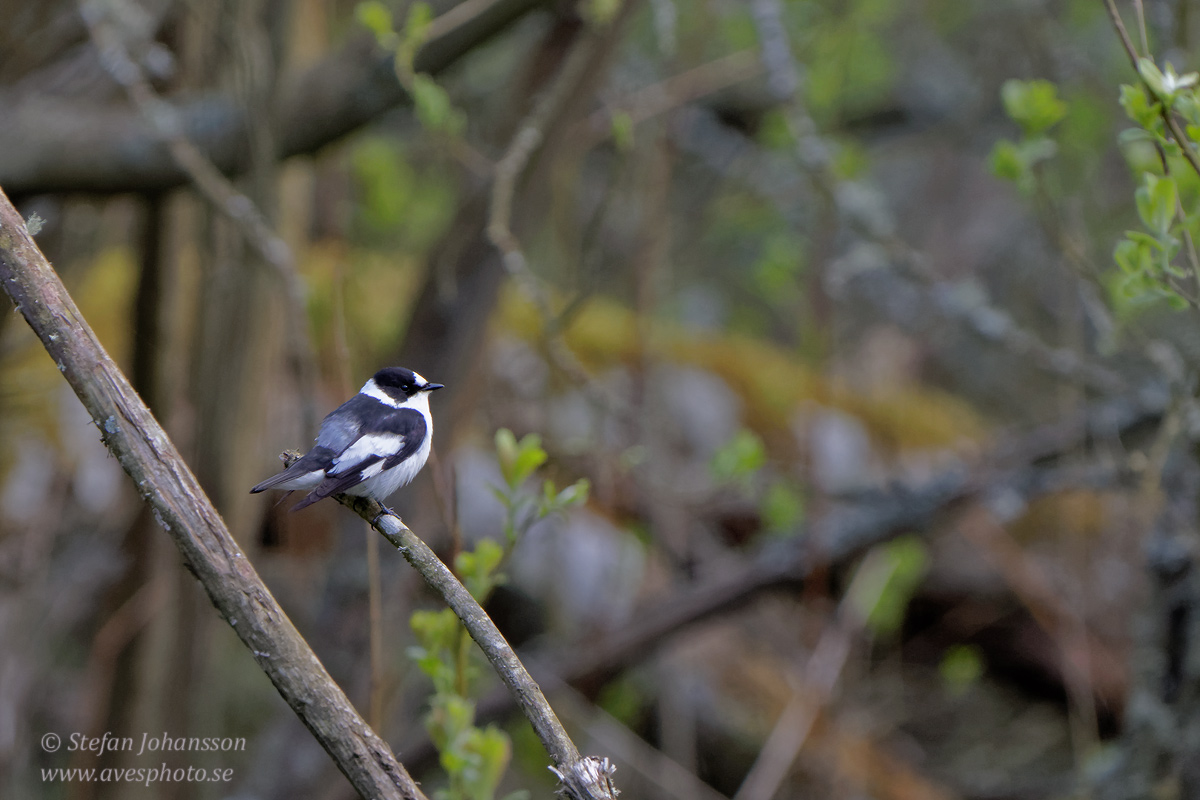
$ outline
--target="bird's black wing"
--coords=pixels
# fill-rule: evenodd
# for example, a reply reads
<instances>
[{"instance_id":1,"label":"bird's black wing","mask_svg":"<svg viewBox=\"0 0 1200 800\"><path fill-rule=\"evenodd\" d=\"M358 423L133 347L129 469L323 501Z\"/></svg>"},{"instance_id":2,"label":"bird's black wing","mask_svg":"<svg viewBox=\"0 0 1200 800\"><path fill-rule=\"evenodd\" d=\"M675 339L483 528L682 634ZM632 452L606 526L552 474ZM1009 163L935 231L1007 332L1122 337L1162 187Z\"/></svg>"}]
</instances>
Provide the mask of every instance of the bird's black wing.
<instances>
[{"instance_id":1,"label":"bird's black wing","mask_svg":"<svg viewBox=\"0 0 1200 800\"><path fill-rule=\"evenodd\" d=\"M369 417L374 407L381 407L380 401L359 394L344 403L324 418L314 447L290 467L251 488L251 493L257 493L271 489L314 472L325 472L333 466L335 461L359 436L360 425L357 420L365 416Z\"/></svg>"},{"instance_id":2,"label":"bird's black wing","mask_svg":"<svg viewBox=\"0 0 1200 800\"><path fill-rule=\"evenodd\" d=\"M427 428L424 416L413 408L398 410L390 409L378 414L371 413L363 415L358 437L335 458L332 465L326 471L327 478L291 509L298 510L327 497L344 492L384 470L391 469L410 457L419 449L427 434ZM382 461L382 465L375 470L370 469Z\"/></svg>"}]
</instances>

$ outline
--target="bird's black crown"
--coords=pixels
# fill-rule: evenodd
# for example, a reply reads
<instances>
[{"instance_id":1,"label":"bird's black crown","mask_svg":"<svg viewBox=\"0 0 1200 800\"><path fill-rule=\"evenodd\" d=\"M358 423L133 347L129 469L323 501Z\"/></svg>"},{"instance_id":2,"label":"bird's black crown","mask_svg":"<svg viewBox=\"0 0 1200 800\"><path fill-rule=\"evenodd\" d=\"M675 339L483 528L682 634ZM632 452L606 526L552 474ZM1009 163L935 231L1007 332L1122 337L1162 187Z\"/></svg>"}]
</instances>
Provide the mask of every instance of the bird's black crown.
<instances>
[{"instance_id":1,"label":"bird's black crown","mask_svg":"<svg viewBox=\"0 0 1200 800\"><path fill-rule=\"evenodd\" d=\"M406 397L410 397L421 391L438 386L429 383L411 370L405 368L394 367L379 370L373 377L375 384L397 398L401 393Z\"/></svg>"}]
</instances>

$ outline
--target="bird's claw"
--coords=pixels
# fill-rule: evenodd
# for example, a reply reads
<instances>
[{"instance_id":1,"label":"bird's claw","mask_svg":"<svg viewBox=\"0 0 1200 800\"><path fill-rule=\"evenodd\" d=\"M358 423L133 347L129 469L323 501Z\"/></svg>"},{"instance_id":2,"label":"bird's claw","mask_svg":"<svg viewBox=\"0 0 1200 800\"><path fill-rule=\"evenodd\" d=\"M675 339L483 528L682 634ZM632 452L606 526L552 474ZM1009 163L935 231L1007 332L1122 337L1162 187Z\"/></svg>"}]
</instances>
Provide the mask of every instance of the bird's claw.
<instances>
[{"instance_id":1,"label":"bird's claw","mask_svg":"<svg viewBox=\"0 0 1200 800\"><path fill-rule=\"evenodd\" d=\"M379 521L381 517L388 515L398 518L398 515L394 511L384 504L380 503L380 510L371 521L372 526L375 526Z\"/></svg>"}]
</instances>

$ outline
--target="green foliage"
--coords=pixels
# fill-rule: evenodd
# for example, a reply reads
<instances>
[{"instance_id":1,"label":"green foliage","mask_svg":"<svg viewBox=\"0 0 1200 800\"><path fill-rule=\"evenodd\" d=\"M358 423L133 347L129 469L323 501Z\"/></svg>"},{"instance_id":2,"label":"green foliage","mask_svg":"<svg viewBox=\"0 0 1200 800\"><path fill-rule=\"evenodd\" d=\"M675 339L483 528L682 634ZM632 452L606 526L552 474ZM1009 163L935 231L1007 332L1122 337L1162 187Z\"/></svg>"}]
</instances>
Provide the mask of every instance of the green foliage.
<instances>
[{"instance_id":1,"label":"green foliage","mask_svg":"<svg viewBox=\"0 0 1200 800\"><path fill-rule=\"evenodd\" d=\"M634 143L634 130L635 126L632 117L627 111L617 110L612 115L610 126L614 146L619 152L626 153L632 151Z\"/></svg>"},{"instance_id":2,"label":"green foliage","mask_svg":"<svg viewBox=\"0 0 1200 800\"><path fill-rule=\"evenodd\" d=\"M918 538L907 536L877 547L870 551L859 567L846 598L865 625L877 635L891 635L900 629L908 603L927 571L928 557L924 544Z\"/></svg>"},{"instance_id":3,"label":"green foliage","mask_svg":"<svg viewBox=\"0 0 1200 800\"><path fill-rule=\"evenodd\" d=\"M714 454L710 466L714 477L720 481L738 483L748 487L752 477L766 464L766 453L764 445L760 437L752 431L744 429L736 434Z\"/></svg>"},{"instance_id":4,"label":"green foliage","mask_svg":"<svg viewBox=\"0 0 1200 800\"><path fill-rule=\"evenodd\" d=\"M426 40L433 21L433 13L429 4L424 2L414 2L409 8L405 24L399 35L399 40L396 45L396 58L399 65L410 73L414 71L414 60L418 49Z\"/></svg>"},{"instance_id":5,"label":"green foliage","mask_svg":"<svg viewBox=\"0 0 1200 800\"><path fill-rule=\"evenodd\" d=\"M1138 71L1146 85L1160 102L1168 109L1172 107L1179 96L1186 90L1191 90L1200 78L1200 74L1193 72L1180 76L1176 74L1173 65L1167 64L1165 70L1160 71L1153 61L1143 57L1138 63Z\"/></svg>"},{"instance_id":6,"label":"green foliage","mask_svg":"<svg viewBox=\"0 0 1200 800\"><path fill-rule=\"evenodd\" d=\"M1177 74L1170 63L1161 70L1150 60L1142 58L1137 66L1143 84L1121 86L1119 100L1127 116L1138 127L1122 132L1120 142L1140 184L1135 191L1135 205L1143 230L1127 231L1115 247L1112 256L1120 272L1107 282L1110 300L1119 313L1126 315L1161 299L1177 310L1196 303L1196 296L1188 296L1186 287L1195 285L1200 266L1191 247L1185 250L1184 243L1200 234L1200 213L1186 211L1196 205L1196 177L1183 157L1183 146L1193 149L1200 132L1200 98L1197 94L1198 73ZM1164 123L1167 114L1183 119L1186 141L1177 141ZM1175 262L1182 252L1187 254L1186 267Z\"/></svg>"},{"instance_id":7,"label":"green foliage","mask_svg":"<svg viewBox=\"0 0 1200 800\"><path fill-rule=\"evenodd\" d=\"M1200 100L1195 92L1200 76L1193 72L1180 77L1169 63L1162 71L1151 61L1142 58L1137 68L1144 83L1121 86L1119 101L1127 116L1138 126L1121 134L1120 141L1140 184L1135 193L1136 208L1144 230L1127 232L1113 251L1119 273L1105 280L1112 306L1122 316L1162 299L1174 308L1184 308L1190 303L1184 289L1200 266L1192 263L1191 272L1175 264L1187 237L1200 233L1197 216L1184 213L1189 197L1197 193L1197 183L1183 157L1181 145L1171 137L1163 119L1167 109L1182 117L1192 138L1200 133ZM1070 108L1058 98L1055 86L1047 81L1007 81L1001 90L1006 112L1023 130L1020 141L999 140L993 149L989 161L992 173L1016 184L1023 193L1050 195L1041 165L1058 154L1057 144L1047 133L1066 118ZM1078 135L1079 123L1066 125L1068 133Z\"/></svg>"},{"instance_id":8,"label":"green foliage","mask_svg":"<svg viewBox=\"0 0 1200 800\"><path fill-rule=\"evenodd\" d=\"M485 601L495 587L503 583L504 577L497 571L505 555L503 548L492 539L484 539L479 542L474 551L463 551L455 558L455 571L474 598L481 603Z\"/></svg>"},{"instance_id":9,"label":"green foliage","mask_svg":"<svg viewBox=\"0 0 1200 800\"><path fill-rule=\"evenodd\" d=\"M804 495L795 483L783 478L761 478L767 463L767 453L762 439L753 431L742 429L714 454L710 462L711 473L718 482L735 485L745 492L752 493L757 500L759 514L765 531L770 534L793 534L803 520L805 508Z\"/></svg>"},{"instance_id":10,"label":"green foliage","mask_svg":"<svg viewBox=\"0 0 1200 800\"><path fill-rule=\"evenodd\" d=\"M465 629L451 610L415 612L409 621L417 643L408 650L409 656L433 684L434 691L425 723L448 778L448 786L433 795L440 800L491 800L513 754L509 736L494 726L476 727L473 685L479 671L477 653ZM506 580L500 568L520 537L535 520L587 501L588 483L583 479L561 490L548 480L543 483L541 494L526 492L523 486L548 459L537 434L529 434L518 441L509 429L500 429L496 435L496 448L505 486L494 491L505 507L505 546L491 539L481 540L473 550L460 552L454 561L454 570L473 597L482 605L495 588ZM525 796L520 793L509 796L509 800Z\"/></svg>"},{"instance_id":11,"label":"green foliage","mask_svg":"<svg viewBox=\"0 0 1200 800\"><path fill-rule=\"evenodd\" d=\"M493 487L493 492L505 508L504 532L510 549L524 532L535 522L551 514L560 513L572 506L586 503L590 485L586 479L581 479L560 491L551 480L544 481L540 495L523 492L521 487L547 459L547 454L541 446L541 438L536 434L528 434L519 441L509 429L502 428L494 435L498 460L505 487Z\"/></svg>"},{"instance_id":12,"label":"green foliage","mask_svg":"<svg viewBox=\"0 0 1200 800\"><path fill-rule=\"evenodd\" d=\"M789 126L786 110L779 108L770 109L763 117L757 135L757 139L760 145L771 150L786 150L795 146L795 139Z\"/></svg>"},{"instance_id":13,"label":"green foliage","mask_svg":"<svg viewBox=\"0 0 1200 800\"><path fill-rule=\"evenodd\" d=\"M804 497L798 487L787 481L779 480L772 483L767 490L760 504L760 511L764 526L769 533L783 534L793 532L804 518L805 508Z\"/></svg>"},{"instance_id":14,"label":"green foliage","mask_svg":"<svg viewBox=\"0 0 1200 800\"><path fill-rule=\"evenodd\" d=\"M357 5L355 9L355 19L374 34L380 46L386 49L390 49L395 46L396 36L391 9L378 0L365 0Z\"/></svg>"},{"instance_id":15,"label":"green foliage","mask_svg":"<svg viewBox=\"0 0 1200 800\"><path fill-rule=\"evenodd\" d=\"M416 611L409 622L417 643L408 650L409 656L423 673L431 679L434 689L425 725L439 753L440 762L447 775L448 786L433 795L442 800L491 800L511 758L511 746L507 736L495 726L480 728L474 724L475 706L472 696L474 683L479 673L478 656L465 629L450 608L437 611ZM481 599L503 579L496 571L503 551L494 541L483 540L474 552L462 552L454 563L468 588L477 599Z\"/></svg>"},{"instance_id":16,"label":"green foliage","mask_svg":"<svg viewBox=\"0 0 1200 800\"><path fill-rule=\"evenodd\" d=\"M1043 134L1065 118L1067 111L1067 104L1057 97L1057 89L1054 84L1044 80L1023 81L1011 79L1003 84L1001 91L1002 99L1007 115L1019 124L1025 137L1034 137Z\"/></svg>"},{"instance_id":17,"label":"green foliage","mask_svg":"<svg viewBox=\"0 0 1200 800\"><path fill-rule=\"evenodd\" d=\"M756 287L763 296L769 300L795 294L805 256L804 242L791 233L780 233L769 237L765 241L762 255L753 269L753 276Z\"/></svg>"},{"instance_id":18,"label":"green foliage","mask_svg":"<svg viewBox=\"0 0 1200 800\"><path fill-rule=\"evenodd\" d=\"M1025 81L1007 80L1002 88L1002 99L1007 114L1023 130L1020 141L1001 140L994 146L989 159L990 170L999 178L1013 182L1024 194L1031 194L1037 186L1036 168L1039 164L1052 158L1057 154L1057 145L1046 133L1066 117L1068 105L1058 97L1056 88L1052 83L1042 80Z\"/></svg>"},{"instance_id":19,"label":"green foliage","mask_svg":"<svg viewBox=\"0 0 1200 800\"><path fill-rule=\"evenodd\" d=\"M870 11L869 4L859 0L844 18L828 26L824 35L811 37L814 52L811 59L806 61L808 68L807 96L814 115L819 121L830 121L870 111L886 98L894 83L897 72L883 28L886 19L864 11Z\"/></svg>"},{"instance_id":20,"label":"green foliage","mask_svg":"<svg viewBox=\"0 0 1200 800\"><path fill-rule=\"evenodd\" d=\"M495 442L498 460L502 475L509 489L515 491L539 467L545 462L548 456L541 446L541 438L536 434L528 434L518 442L511 430L502 427L495 435Z\"/></svg>"},{"instance_id":21,"label":"green foliage","mask_svg":"<svg viewBox=\"0 0 1200 800\"><path fill-rule=\"evenodd\" d=\"M465 128L465 114L454 106L447 92L428 75L416 72L414 64L417 52L428 36L433 20L432 8L425 2L414 2L409 7L404 25L397 31L394 26L394 19L390 9L378 0L365 0L356 6L355 15L359 23L373 32L380 46L394 54L394 66L397 78L410 93L418 119L428 131L458 137Z\"/></svg>"},{"instance_id":22,"label":"green foliage","mask_svg":"<svg viewBox=\"0 0 1200 800\"><path fill-rule=\"evenodd\" d=\"M415 167L402 146L393 140L378 136L367 136L356 140L350 156L355 183L363 202L355 204L359 216L357 222L366 229L361 232L371 237L402 240L403 245L419 250L427 247L443 231L453 209L455 200L453 182L446 180L438 164Z\"/></svg>"},{"instance_id":23,"label":"green foliage","mask_svg":"<svg viewBox=\"0 0 1200 800\"><path fill-rule=\"evenodd\" d=\"M940 675L951 694L960 695L978 683L984 673L984 660L979 648L972 645L954 645L947 649L939 665Z\"/></svg>"},{"instance_id":24,"label":"green foliage","mask_svg":"<svg viewBox=\"0 0 1200 800\"><path fill-rule=\"evenodd\" d=\"M455 136L460 135L465 128L465 115L458 109L454 107L446 91L430 77L421 73L413 74L410 88L418 118L425 127L431 131L449 134Z\"/></svg>"},{"instance_id":25,"label":"green foliage","mask_svg":"<svg viewBox=\"0 0 1200 800\"><path fill-rule=\"evenodd\" d=\"M1152 103L1141 84L1137 85L1121 85L1120 90L1119 103L1124 109L1128 117L1141 128L1153 133L1160 133L1162 125L1161 114L1162 105L1156 101Z\"/></svg>"}]
</instances>

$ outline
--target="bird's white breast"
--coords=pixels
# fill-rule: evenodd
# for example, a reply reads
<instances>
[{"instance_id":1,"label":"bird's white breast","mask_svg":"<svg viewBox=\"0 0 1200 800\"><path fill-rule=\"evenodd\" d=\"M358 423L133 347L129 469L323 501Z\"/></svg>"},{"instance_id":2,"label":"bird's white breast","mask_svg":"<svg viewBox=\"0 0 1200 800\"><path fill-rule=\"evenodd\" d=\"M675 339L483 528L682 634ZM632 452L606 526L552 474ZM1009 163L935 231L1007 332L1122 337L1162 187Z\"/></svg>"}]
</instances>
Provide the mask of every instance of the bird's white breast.
<instances>
[{"instance_id":1,"label":"bird's white breast","mask_svg":"<svg viewBox=\"0 0 1200 800\"><path fill-rule=\"evenodd\" d=\"M348 490L347 494L358 496L369 496L381 502L400 488L411 482L426 463L431 451L433 428L427 393L423 392L407 400L402 406L419 411L424 418L426 429L424 439L416 452L407 459L389 470L383 470L382 462L378 462L365 469L366 479Z\"/></svg>"}]
</instances>

